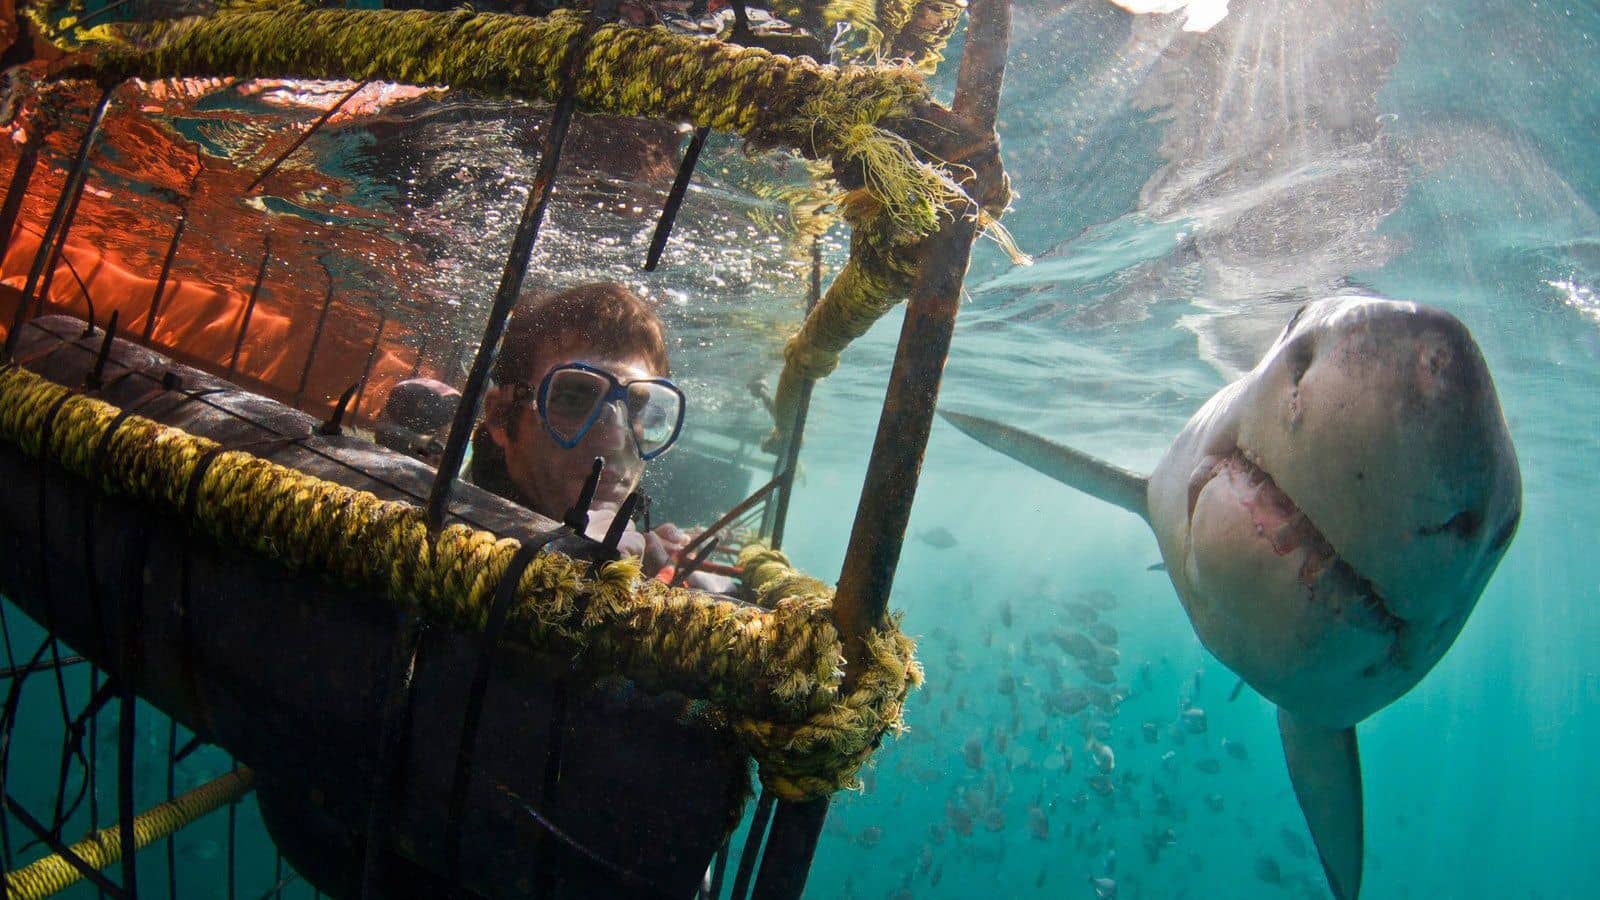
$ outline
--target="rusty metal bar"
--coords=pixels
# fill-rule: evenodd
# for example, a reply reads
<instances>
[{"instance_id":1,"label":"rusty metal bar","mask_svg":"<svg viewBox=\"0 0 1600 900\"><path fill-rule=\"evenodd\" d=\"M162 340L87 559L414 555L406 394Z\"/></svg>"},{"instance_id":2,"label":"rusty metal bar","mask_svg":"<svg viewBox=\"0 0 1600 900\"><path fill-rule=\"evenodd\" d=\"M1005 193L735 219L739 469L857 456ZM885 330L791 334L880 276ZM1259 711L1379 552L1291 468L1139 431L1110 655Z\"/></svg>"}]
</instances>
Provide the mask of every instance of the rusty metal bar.
<instances>
[{"instance_id":1,"label":"rusty metal bar","mask_svg":"<svg viewBox=\"0 0 1600 900\"><path fill-rule=\"evenodd\" d=\"M190 182L189 195L180 202L179 215L163 260L141 335L141 343L146 346L150 345L155 325L160 315L161 305L180 242L187 225L189 204L198 181L198 173Z\"/></svg>"},{"instance_id":2,"label":"rusty metal bar","mask_svg":"<svg viewBox=\"0 0 1600 900\"><path fill-rule=\"evenodd\" d=\"M6 680L21 675L54 670L54 669L67 667L85 662L87 658L80 656L67 656L55 661L45 662L43 661L12 666L0 671L0 680Z\"/></svg>"},{"instance_id":3,"label":"rusty metal bar","mask_svg":"<svg viewBox=\"0 0 1600 900\"><path fill-rule=\"evenodd\" d=\"M748 900L750 882L765 843L768 829L771 822L775 800L774 796L763 790L758 800L741 853L740 859L729 900Z\"/></svg>"},{"instance_id":4,"label":"rusty metal bar","mask_svg":"<svg viewBox=\"0 0 1600 900\"><path fill-rule=\"evenodd\" d=\"M372 372L381 344L387 321L387 314L380 310L377 328L366 358L355 396L351 406L353 418L359 418L365 391L371 376Z\"/></svg>"},{"instance_id":5,"label":"rusty metal bar","mask_svg":"<svg viewBox=\"0 0 1600 900\"><path fill-rule=\"evenodd\" d=\"M803 802L779 801L776 809L763 853L762 861L751 896L751 900L799 900L803 894L822 828L830 805L828 797Z\"/></svg>"},{"instance_id":6,"label":"rusty metal bar","mask_svg":"<svg viewBox=\"0 0 1600 900\"><path fill-rule=\"evenodd\" d=\"M679 558L687 558L695 553L701 545L715 537L723 530L780 487L782 483L782 474L770 480L738 503L686 545L679 553Z\"/></svg>"},{"instance_id":7,"label":"rusty metal bar","mask_svg":"<svg viewBox=\"0 0 1600 900\"><path fill-rule=\"evenodd\" d=\"M958 213L922 244L920 265L913 283L882 412L833 607L835 622L846 643L846 656L853 663L860 661L861 635L884 620L930 430L959 305L961 289L977 228L975 205ZM1003 74L1010 14L1008 0L974 0L969 12L968 35L958 77L954 112L991 132Z\"/></svg>"},{"instance_id":8,"label":"rusty metal bar","mask_svg":"<svg viewBox=\"0 0 1600 900\"><path fill-rule=\"evenodd\" d=\"M68 205L47 264L44 269L35 300L35 315L41 315L48 299L55 275L64 259L71 227L74 223L86 184L88 165L88 152L97 136L106 107L101 105L96 110L84 139L84 147L73 171L76 181L67 195ZM112 89L107 88L102 103L108 103Z\"/></svg>"}]
</instances>

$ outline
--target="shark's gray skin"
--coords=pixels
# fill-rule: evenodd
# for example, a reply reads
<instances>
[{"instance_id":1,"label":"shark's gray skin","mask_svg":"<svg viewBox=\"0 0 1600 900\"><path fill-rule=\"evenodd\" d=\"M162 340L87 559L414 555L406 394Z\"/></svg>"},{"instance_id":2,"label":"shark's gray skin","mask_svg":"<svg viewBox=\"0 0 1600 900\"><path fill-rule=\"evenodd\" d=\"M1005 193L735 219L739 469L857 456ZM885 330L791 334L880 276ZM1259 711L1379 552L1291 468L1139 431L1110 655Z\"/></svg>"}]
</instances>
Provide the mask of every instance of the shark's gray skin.
<instances>
[{"instance_id":1,"label":"shark's gray skin","mask_svg":"<svg viewBox=\"0 0 1600 900\"><path fill-rule=\"evenodd\" d=\"M1521 479L1514 450L1483 356L1463 323L1444 311L1422 305L1364 297L1338 297L1302 306L1255 369L1218 392L1191 418L1148 479L998 422L947 412L944 416L968 435L1052 477L1143 516L1155 533L1167 572L1203 645L1279 708L1279 722L1291 779L1336 898L1354 900L1359 895L1363 849L1361 775L1354 724L1407 692L1442 656L1459 632L1512 538L1521 516Z\"/></svg>"}]
</instances>

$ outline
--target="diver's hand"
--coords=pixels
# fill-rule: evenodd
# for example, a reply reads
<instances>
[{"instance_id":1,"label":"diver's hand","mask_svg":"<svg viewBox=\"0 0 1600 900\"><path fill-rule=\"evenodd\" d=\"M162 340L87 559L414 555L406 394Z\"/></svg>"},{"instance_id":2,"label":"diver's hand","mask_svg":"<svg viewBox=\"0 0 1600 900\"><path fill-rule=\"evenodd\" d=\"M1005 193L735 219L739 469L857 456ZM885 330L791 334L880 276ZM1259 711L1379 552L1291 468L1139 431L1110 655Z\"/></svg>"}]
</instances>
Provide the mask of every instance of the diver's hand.
<instances>
[{"instance_id":1,"label":"diver's hand","mask_svg":"<svg viewBox=\"0 0 1600 900\"><path fill-rule=\"evenodd\" d=\"M700 571L696 571L689 576L685 585L693 589L708 593L730 595L734 595L737 590L737 584L733 579L726 576Z\"/></svg>"},{"instance_id":2,"label":"diver's hand","mask_svg":"<svg viewBox=\"0 0 1600 900\"><path fill-rule=\"evenodd\" d=\"M692 536L670 523L665 523L644 534L645 549L642 554L644 573L652 576L666 565L672 564L677 554L689 544Z\"/></svg>"},{"instance_id":3,"label":"diver's hand","mask_svg":"<svg viewBox=\"0 0 1600 900\"><path fill-rule=\"evenodd\" d=\"M672 564L676 555L684 549L694 536L667 522L648 532L640 532L630 526L619 542L618 549L624 554L641 557L643 573L652 578L665 566Z\"/></svg>"}]
</instances>

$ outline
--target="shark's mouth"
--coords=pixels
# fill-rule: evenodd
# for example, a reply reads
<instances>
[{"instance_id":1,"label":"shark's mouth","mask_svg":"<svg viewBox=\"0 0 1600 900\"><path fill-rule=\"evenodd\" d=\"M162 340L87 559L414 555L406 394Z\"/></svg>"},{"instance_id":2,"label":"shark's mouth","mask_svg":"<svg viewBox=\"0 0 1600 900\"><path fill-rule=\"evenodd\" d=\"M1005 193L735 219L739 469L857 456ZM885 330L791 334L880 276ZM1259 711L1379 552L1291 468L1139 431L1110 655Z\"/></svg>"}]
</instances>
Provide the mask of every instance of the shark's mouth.
<instances>
[{"instance_id":1,"label":"shark's mouth","mask_svg":"<svg viewBox=\"0 0 1600 900\"><path fill-rule=\"evenodd\" d=\"M1214 478L1225 477L1237 493L1258 534L1280 556L1303 554L1298 577L1309 601L1321 605L1347 625L1376 632L1400 632L1405 624L1370 580L1348 563L1292 498L1278 487L1272 475L1251 459L1248 451L1236 447L1230 455L1212 458L1210 467L1196 471L1190 481L1188 501L1191 524L1200 493Z\"/></svg>"}]
</instances>

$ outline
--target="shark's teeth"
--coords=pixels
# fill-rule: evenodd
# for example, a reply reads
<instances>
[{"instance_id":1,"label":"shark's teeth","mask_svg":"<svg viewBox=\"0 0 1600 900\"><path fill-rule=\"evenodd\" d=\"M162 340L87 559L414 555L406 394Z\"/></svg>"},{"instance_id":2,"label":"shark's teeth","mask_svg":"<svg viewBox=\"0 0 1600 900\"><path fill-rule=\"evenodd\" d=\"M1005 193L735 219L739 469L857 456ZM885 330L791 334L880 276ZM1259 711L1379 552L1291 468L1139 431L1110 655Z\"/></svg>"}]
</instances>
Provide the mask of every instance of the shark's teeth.
<instances>
[{"instance_id":1,"label":"shark's teeth","mask_svg":"<svg viewBox=\"0 0 1600 900\"><path fill-rule=\"evenodd\" d=\"M1210 477L1226 468L1235 469L1257 493L1250 510L1256 515L1261 534L1280 556L1299 551L1305 553L1299 574L1309 601L1322 603L1339 618L1352 626L1377 632L1397 632L1405 626L1371 581L1349 564L1293 499L1280 489L1271 474L1252 458L1254 454L1237 447L1233 453L1219 461L1211 470Z\"/></svg>"}]
</instances>

